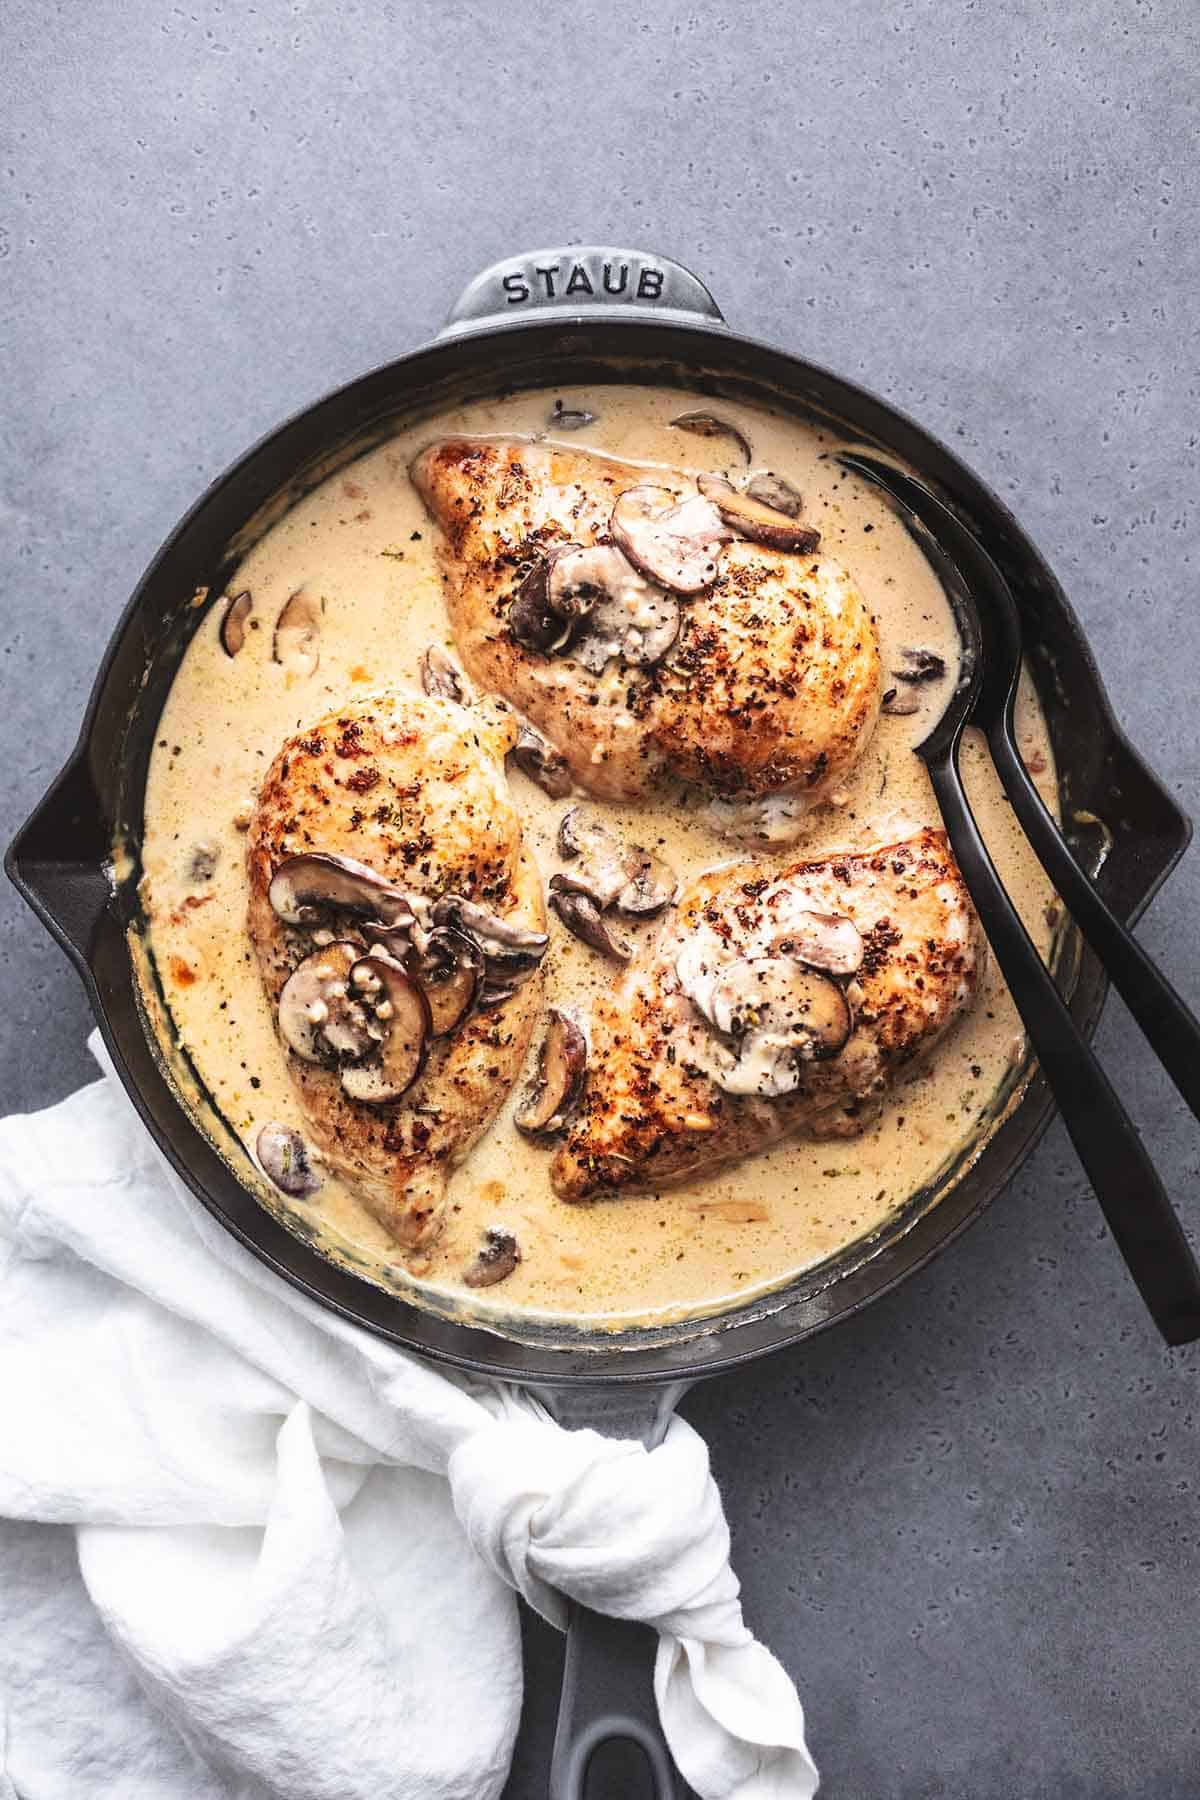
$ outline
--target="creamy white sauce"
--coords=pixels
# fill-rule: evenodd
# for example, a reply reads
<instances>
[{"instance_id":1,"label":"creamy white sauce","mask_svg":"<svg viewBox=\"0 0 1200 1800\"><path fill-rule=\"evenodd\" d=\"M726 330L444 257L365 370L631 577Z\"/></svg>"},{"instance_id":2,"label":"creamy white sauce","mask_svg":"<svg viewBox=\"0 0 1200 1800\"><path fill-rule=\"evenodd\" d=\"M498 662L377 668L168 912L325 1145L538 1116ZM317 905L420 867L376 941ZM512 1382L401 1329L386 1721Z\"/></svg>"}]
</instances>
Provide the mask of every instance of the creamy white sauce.
<instances>
[{"instance_id":1,"label":"creamy white sauce","mask_svg":"<svg viewBox=\"0 0 1200 1800\"><path fill-rule=\"evenodd\" d=\"M285 738L349 699L383 687L415 690L421 650L449 640L433 527L405 473L415 450L439 434L543 432L555 398L597 414L594 425L561 437L569 446L697 472L741 467L727 442L673 431L667 420L696 403L733 420L754 444L754 466L785 474L805 495L805 518L822 530L823 550L851 570L878 621L885 669L910 645L940 652L951 674L922 688L919 713L884 719L853 776L778 862L897 839L939 816L914 745L946 701L958 652L953 623L937 577L880 497L828 459L838 442L821 431L748 406L690 400L676 390L603 387L525 395L469 406L386 442L304 497L249 550L227 591L253 594L244 649L231 659L218 641L222 601L213 596L164 707L147 786L143 859L150 944L178 1040L217 1108L248 1150L267 1121L304 1126L245 932L244 823L261 776ZM973 1012L891 1092L880 1122L857 1139L820 1145L796 1139L703 1181L663 1193L574 1206L557 1201L548 1185L549 1152L522 1139L510 1121L520 1088L451 1182L445 1229L416 1285L463 1297L476 1312L523 1310L613 1326L713 1310L770 1289L882 1226L901 1204L986 1131L995 1097L1023 1052L1019 1021L993 965ZM968 740L963 758L969 789L994 857L1040 949L1049 951L1053 892L1016 827L979 741ZM329 1253L390 1284L413 1277L394 1245L342 1184L329 1176L311 1201L289 1203ZM666 803L604 809L613 823L672 863L683 880L741 854L694 811ZM323 599L319 665L310 676L287 672L271 659L272 626L290 593L306 585ZM607 964L555 926L546 965L546 1001L586 1008L590 992L614 979ZM524 1259L504 1284L480 1294L461 1287L460 1274L493 1224L515 1231ZM568 802L551 801L514 769L511 787L545 878L559 868L553 833ZM1051 755L1032 687L1023 681L1018 714L1019 738L1049 804L1057 804ZM192 873L197 846L216 854L210 879Z\"/></svg>"}]
</instances>

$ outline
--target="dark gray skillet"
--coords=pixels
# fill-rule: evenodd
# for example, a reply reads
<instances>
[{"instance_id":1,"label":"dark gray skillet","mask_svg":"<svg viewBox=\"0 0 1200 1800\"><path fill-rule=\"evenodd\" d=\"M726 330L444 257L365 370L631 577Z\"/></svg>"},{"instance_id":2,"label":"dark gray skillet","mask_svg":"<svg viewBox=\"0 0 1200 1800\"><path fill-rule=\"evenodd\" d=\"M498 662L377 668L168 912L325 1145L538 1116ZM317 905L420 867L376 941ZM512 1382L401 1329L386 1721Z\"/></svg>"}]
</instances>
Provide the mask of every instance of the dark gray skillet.
<instances>
[{"instance_id":1,"label":"dark gray skillet","mask_svg":"<svg viewBox=\"0 0 1200 1800\"><path fill-rule=\"evenodd\" d=\"M1047 716L1060 775L1063 815L1072 848L1120 919L1135 920L1183 853L1191 825L1117 727L1081 628L1051 572L1000 501L938 441L868 392L779 350L732 334L701 281L667 258L608 248L570 248L517 257L488 269L468 287L437 340L322 399L251 450L201 498L160 551L126 608L101 666L75 754L7 852L7 873L79 968L116 1069L159 1146L202 1203L263 1261L322 1304L410 1349L460 1368L535 1388L564 1422L656 1441L680 1392L689 1384L837 1324L897 1285L951 1240L997 1195L1044 1130L1052 1107L1040 1077L1016 1070L986 1141L911 1200L888 1226L775 1294L709 1319L611 1336L513 1318L482 1329L412 1304L334 1263L263 1208L183 1106L142 1024L126 930L140 927L137 885L144 784L158 716L201 611L190 604L197 588L218 596L239 557L291 501L391 431L465 401L516 389L621 381L653 383L771 406L828 425L844 441L878 449L904 462L976 533L1017 594L1028 656ZM551 1788L556 1799L582 1794L591 1747L612 1732L638 1739L658 1793L672 1792L645 1678L645 1633L575 1611ZM1106 992L1100 965L1069 928L1059 944L1056 968L1080 1027L1093 1030ZM114 881L111 857L119 838L130 854Z\"/></svg>"}]
</instances>

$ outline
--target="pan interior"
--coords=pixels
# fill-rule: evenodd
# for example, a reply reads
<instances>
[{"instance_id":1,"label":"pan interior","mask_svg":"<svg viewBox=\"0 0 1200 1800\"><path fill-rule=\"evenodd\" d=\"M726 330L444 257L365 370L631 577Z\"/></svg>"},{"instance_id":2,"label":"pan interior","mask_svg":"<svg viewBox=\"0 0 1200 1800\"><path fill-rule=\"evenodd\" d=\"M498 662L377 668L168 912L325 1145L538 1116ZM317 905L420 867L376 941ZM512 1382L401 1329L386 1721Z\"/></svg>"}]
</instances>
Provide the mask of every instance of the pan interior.
<instances>
[{"instance_id":1,"label":"pan interior","mask_svg":"<svg viewBox=\"0 0 1200 1800\"><path fill-rule=\"evenodd\" d=\"M450 365L439 384L423 386L401 406L396 398L328 447L282 470L288 455L277 439L256 454L267 463L241 491L241 518L218 536L208 529L206 561L193 565L198 578L184 601L162 563L151 573L145 594L145 681L123 731L124 782L117 859L122 916L139 979L145 1025L163 1074L180 1101L199 1119L243 1191L249 1186L287 1229L316 1253L365 1278L351 1248L325 1242L300 1210L263 1184L172 1034L170 1017L146 941L136 890L140 867L140 799L153 732L165 693L203 609L189 602L203 590L222 592L226 577L250 546L312 488L399 428L438 414L454 401L494 394L498 388L544 387L568 376L575 388L590 379L676 385L689 391L765 404L832 427L844 440L893 449L864 428L867 420L832 406L838 385L816 375L797 392L753 372L627 355L590 360L571 349L559 361L531 355L515 340L502 384L491 364L479 371ZM869 1296L873 1275L886 1285L903 1271L905 1244L934 1212L945 1218L946 1235L974 1210L1018 1151L1012 1122L1032 1118L1029 1064L1022 1063L994 1098L985 1130L956 1154L875 1233L851 1244L784 1288L710 1318L690 1318L646 1329L597 1332L493 1309L484 1321L424 1290L420 1305L454 1325L475 1324L529 1347L603 1351L659 1349L778 1316L804 1319L809 1330ZM1034 671L1068 792L1079 762L1062 730L1057 648L1052 639L1036 638L1032 645ZM1076 991L1081 964L1073 932L1063 931L1056 945L1056 966L1064 983ZM412 1289L397 1277L382 1283L397 1304L413 1299ZM246 495L270 481L274 461L274 485L246 511ZM1098 846L1106 842L1104 829L1088 825ZM912 1261L930 1252L924 1244Z\"/></svg>"}]
</instances>

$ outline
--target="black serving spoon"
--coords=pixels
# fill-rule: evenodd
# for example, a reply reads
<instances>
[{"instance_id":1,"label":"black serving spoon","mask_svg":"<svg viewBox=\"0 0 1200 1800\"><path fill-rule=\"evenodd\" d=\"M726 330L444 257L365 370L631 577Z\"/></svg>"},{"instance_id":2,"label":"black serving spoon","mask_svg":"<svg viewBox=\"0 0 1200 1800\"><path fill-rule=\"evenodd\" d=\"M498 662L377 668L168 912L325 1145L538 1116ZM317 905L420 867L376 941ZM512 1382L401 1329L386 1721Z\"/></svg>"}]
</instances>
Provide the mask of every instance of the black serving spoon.
<instances>
[{"instance_id":1,"label":"black serving spoon","mask_svg":"<svg viewBox=\"0 0 1200 1800\"><path fill-rule=\"evenodd\" d=\"M1200 1270L1157 1172L1129 1116L1068 1010L994 867L966 797L958 762L963 731L969 722L983 729L1014 812L1063 898L1157 1049L1160 1044L1142 1019L1161 1005L1157 988L1172 1000L1171 1060L1162 1059L1194 1112L1200 1095L1200 1072L1183 1066L1183 1049L1200 1064L1200 1029L1177 995L1104 904L1072 855L1023 766L1012 735L1012 712L1021 659L1020 617L1002 576L966 528L921 483L873 457L846 452L837 461L890 494L942 579L959 631L962 653L958 685L936 724L915 750L925 764L964 880L1056 1102L1119 1249L1164 1339L1173 1345L1200 1339ZM1144 966L1158 988L1138 983ZM1102 935L1094 930L1100 914L1109 922ZM1128 943L1137 952L1138 962L1126 961ZM984 581L984 562L995 576Z\"/></svg>"}]
</instances>

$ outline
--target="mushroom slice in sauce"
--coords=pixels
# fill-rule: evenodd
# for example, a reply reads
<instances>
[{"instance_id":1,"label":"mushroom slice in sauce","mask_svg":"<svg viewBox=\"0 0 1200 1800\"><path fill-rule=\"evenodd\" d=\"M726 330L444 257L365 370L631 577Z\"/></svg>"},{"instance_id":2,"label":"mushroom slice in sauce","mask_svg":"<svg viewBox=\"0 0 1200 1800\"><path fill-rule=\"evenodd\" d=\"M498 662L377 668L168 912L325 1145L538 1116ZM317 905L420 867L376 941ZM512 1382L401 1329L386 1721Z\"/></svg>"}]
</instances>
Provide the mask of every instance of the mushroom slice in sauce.
<instances>
[{"instance_id":1,"label":"mushroom slice in sauce","mask_svg":"<svg viewBox=\"0 0 1200 1800\"><path fill-rule=\"evenodd\" d=\"M568 876L554 878L559 888L589 895L602 910L614 906L626 915L647 916L663 910L676 896L678 885L674 872L664 862L639 845L627 845L607 827L587 817L580 808L572 808L561 818L557 835L558 852L567 860L579 859L580 867Z\"/></svg>"},{"instance_id":2,"label":"mushroom slice in sauce","mask_svg":"<svg viewBox=\"0 0 1200 1800\"><path fill-rule=\"evenodd\" d=\"M275 1186L291 1197L303 1197L316 1192L322 1185L321 1179L314 1169L307 1144L299 1132L281 1124L273 1122L263 1126L256 1139L256 1155L262 1169Z\"/></svg>"},{"instance_id":3,"label":"mushroom slice in sauce","mask_svg":"<svg viewBox=\"0 0 1200 1800\"><path fill-rule=\"evenodd\" d=\"M517 589L507 618L514 639L525 647L550 656L561 652L578 632L581 624L604 599L622 598L628 584L644 585L621 552L612 545L584 546L568 541L540 555Z\"/></svg>"},{"instance_id":4,"label":"mushroom slice in sauce","mask_svg":"<svg viewBox=\"0 0 1200 1800\"><path fill-rule=\"evenodd\" d=\"M383 1029L376 1056L341 1070L341 1085L348 1097L366 1104L386 1104L402 1098L420 1074L425 1061L430 1035L430 1007L420 986L395 959L375 950L355 963L350 976L351 985L362 997Z\"/></svg>"},{"instance_id":5,"label":"mushroom slice in sauce","mask_svg":"<svg viewBox=\"0 0 1200 1800\"><path fill-rule=\"evenodd\" d=\"M798 518L803 509L803 499L799 490L786 478L768 471L756 475L746 484L745 491L748 496L764 505L793 519Z\"/></svg>"},{"instance_id":6,"label":"mushroom slice in sauce","mask_svg":"<svg viewBox=\"0 0 1200 1800\"><path fill-rule=\"evenodd\" d=\"M672 427L706 438L725 437L735 444L748 466L752 460L753 455L751 443L738 427L714 414L703 411L688 411L668 421Z\"/></svg>"},{"instance_id":7,"label":"mushroom slice in sauce","mask_svg":"<svg viewBox=\"0 0 1200 1800\"><path fill-rule=\"evenodd\" d=\"M561 399L556 399L547 423L550 429L578 430L595 422L597 415L586 409L564 407Z\"/></svg>"},{"instance_id":8,"label":"mushroom slice in sauce","mask_svg":"<svg viewBox=\"0 0 1200 1800\"><path fill-rule=\"evenodd\" d=\"M899 681L910 684L920 684L939 680L946 674L946 663L942 655L925 648L904 647L900 652L901 666L892 668L891 674Z\"/></svg>"},{"instance_id":9,"label":"mushroom slice in sauce","mask_svg":"<svg viewBox=\"0 0 1200 1800\"><path fill-rule=\"evenodd\" d=\"M430 1013L430 1032L435 1037L445 1036L460 1023L474 1002L483 975L484 961L479 949L468 937L450 927L440 926L425 935L420 951L413 952L406 966L422 988Z\"/></svg>"},{"instance_id":10,"label":"mushroom slice in sauce","mask_svg":"<svg viewBox=\"0 0 1200 1800\"><path fill-rule=\"evenodd\" d=\"M211 880L220 859L221 849L220 844L214 840L208 839L200 842L194 846L187 866L187 877L190 882L200 884Z\"/></svg>"},{"instance_id":11,"label":"mushroom slice in sauce","mask_svg":"<svg viewBox=\"0 0 1200 1800\"><path fill-rule=\"evenodd\" d=\"M334 908L390 926L407 929L415 919L409 896L365 865L338 854L304 853L286 858L275 871L268 892L269 903L285 923L304 927L317 922L324 908Z\"/></svg>"},{"instance_id":12,"label":"mushroom slice in sauce","mask_svg":"<svg viewBox=\"0 0 1200 1800\"><path fill-rule=\"evenodd\" d=\"M550 606L548 598L548 555L539 552L531 568L515 589L507 617L508 628L515 642L524 648L540 654L552 654L566 646L573 628L573 621L565 622Z\"/></svg>"},{"instance_id":13,"label":"mushroom slice in sauce","mask_svg":"<svg viewBox=\"0 0 1200 1800\"><path fill-rule=\"evenodd\" d=\"M567 759L539 733L530 726L522 723L511 756L516 765L551 798L562 799L570 793L573 785Z\"/></svg>"},{"instance_id":14,"label":"mushroom slice in sauce","mask_svg":"<svg viewBox=\"0 0 1200 1800\"><path fill-rule=\"evenodd\" d=\"M350 989L350 974L361 954L361 947L351 942L333 942L310 953L290 975L278 998L278 1028L288 1047L305 1062L325 1062L339 1058L356 1058L367 1054L373 1047L366 1010Z\"/></svg>"},{"instance_id":15,"label":"mushroom slice in sauce","mask_svg":"<svg viewBox=\"0 0 1200 1800\"><path fill-rule=\"evenodd\" d=\"M901 717L915 715L920 709L920 701L911 684L902 689L892 687L884 692L881 703L881 710L886 716Z\"/></svg>"},{"instance_id":16,"label":"mushroom slice in sauce","mask_svg":"<svg viewBox=\"0 0 1200 1800\"><path fill-rule=\"evenodd\" d=\"M814 529L800 523L793 517L752 497L749 492L736 489L721 476L702 475L697 479L701 494L713 504L724 523L745 538L777 550L810 553L820 545L820 534Z\"/></svg>"},{"instance_id":17,"label":"mushroom slice in sauce","mask_svg":"<svg viewBox=\"0 0 1200 1800\"><path fill-rule=\"evenodd\" d=\"M549 903L567 929L591 948L615 961L624 963L631 960L634 948L625 940L614 936L610 931L597 904L588 891L572 885L572 878L561 874L551 877Z\"/></svg>"},{"instance_id":18,"label":"mushroom slice in sauce","mask_svg":"<svg viewBox=\"0 0 1200 1800\"><path fill-rule=\"evenodd\" d=\"M518 1242L513 1234L500 1228L492 1227L486 1231L483 1243L474 1260L463 1273L464 1284L473 1288L482 1288L494 1285L507 1278L522 1259Z\"/></svg>"},{"instance_id":19,"label":"mushroom slice in sauce","mask_svg":"<svg viewBox=\"0 0 1200 1800\"><path fill-rule=\"evenodd\" d=\"M587 1043L583 1032L573 1020L557 1009L551 1009L546 1034L539 1052L537 1078L513 1118L517 1128L528 1136L543 1136L559 1131L582 1094L587 1068Z\"/></svg>"},{"instance_id":20,"label":"mushroom slice in sauce","mask_svg":"<svg viewBox=\"0 0 1200 1800\"><path fill-rule=\"evenodd\" d=\"M290 673L309 676L316 671L320 657L321 600L309 588L301 587L290 596L276 619L273 641L273 659Z\"/></svg>"},{"instance_id":21,"label":"mushroom slice in sauce","mask_svg":"<svg viewBox=\"0 0 1200 1800\"><path fill-rule=\"evenodd\" d=\"M717 1029L737 1042L739 1063L755 1052L756 1040L762 1040L767 1053L785 1049L795 1060L821 1060L835 1055L843 1048L852 1027L851 1009L842 989L825 974L807 968L787 955L739 959L724 968L713 985L710 1002L712 1022ZM797 1083L793 1081L778 1091L787 1091ZM760 1091L756 1084L747 1091Z\"/></svg>"},{"instance_id":22,"label":"mushroom slice in sauce","mask_svg":"<svg viewBox=\"0 0 1200 1800\"><path fill-rule=\"evenodd\" d=\"M236 656L244 646L247 633L247 622L253 607L252 595L248 589L228 599L223 612L219 629L220 642L225 653L231 658Z\"/></svg>"},{"instance_id":23,"label":"mushroom slice in sauce","mask_svg":"<svg viewBox=\"0 0 1200 1800\"><path fill-rule=\"evenodd\" d=\"M652 667L664 658L677 638L682 617L677 599L660 587L643 579L620 552L609 547L609 554L619 557L628 575L597 604L573 653L582 666L598 676L614 657L628 668Z\"/></svg>"},{"instance_id":24,"label":"mushroom slice in sauce","mask_svg":"<svg viewBox=\"0 0 1200 1800\"><path fill-rule=\"evenodd\" d=\"M700 1012L726 1041L707 1063L709 1074L726 1092L774 1099L797 1089L804 1062L832 1057L843 1048L853 1027L852 1009L842 987L828 976L804 966L789 956L745 958L711 967L701 954L686 955L687 946L676 961L676 976Z\"/></svg>"},{"instance_id":25,"label":"mushroom slice in sauce","mask_svg":"<svg viewBox=\"0 0 1200 1800\"><path fill-rule=\"evenodd\" d=\"M517 993L523 977L505 981L492 974L486 974L478 992L475 1005L478 1011L487 1011L505 1003Z\"/></svg>"},{"instance_id":26,"label":"mushroom slice in sauce","mask_svg":"<svg viewBox=\"0 0 1200 1800\"><path fill-rule=\"evenodd\" d=\"M445 699L461 705L470 705L472 696L465 676L445 649L438 645L429 645L419 659L419 670L423 690L428 696Z\"/></svg>"},{"instance_id":27,"label":"mushroom slice in sauce","mask_svg":"<svg viewBox=\"0 0 1200 1800\"><path fill-rule=\"evenodd\" d=\"M621 599L629 585L645 586L620 550L612 545L581 546L573 543L563 545L550 552L546 560L547 602L552 612L572 626L590 615L599 603L607 599Z\"/></svg>"},{"instance_id":28,"label":"mushroom slice in sauce","mask_svg":"<svg viewBox=\"0 0 1200 1800\"><path fill-rule=\"evenodd\" d=\"M715 506L699 495L678 503L670 489L642 484L622 493L614 506L610 529L616 543L638 570L661 586L683 594L697 594L713 583L718 573L717 559L721 546L732 535Z\"/></svg>"},{"instance_id":29,"label":"mushroom slice in sauce","mask_svg":"<svg viewBox=\"0 0 1200 1800\"><path fill-rule=\"evenodd\" d=\"M540 964L548 944L548 934L529 930L457 895L445 895L434 904L432 915L434 925L448 925L465 935L479 950L487 966L486 973L504 983L517 982L524 978Z\"/></svg>"},{"instance_id":30,"label":"mushroom slice in sauce","mask_svg":"<svg viewBox=\"0 0 1200 1800\"><path fill-rule=\"evenodd\" d=\"M615 904L618 911L635 917L656 915L673 902L678 892L678 882L672 870L661 859L639 846L630 846L625 858L625 868L629 878L617 896Z\"/></svg>"},{"instance_id":31,"label":"mushroom slice in sauce","mask_svg":"<svg viewBox=\"0 0 1200 1800\"><path fill-rule=\"evenodd\" d=\"M836 976L852 976L859 970L864 959L865 947L862 937L852 920L843 915L806 910L800 910L793 913L780 915L782 930L775 942L775 949L814 969Z\"/></svg>"}]
</instances>

